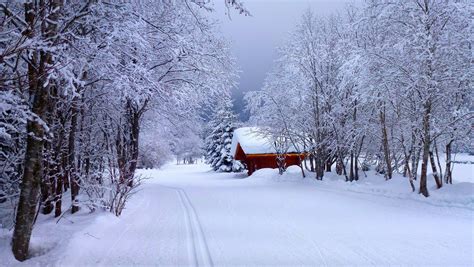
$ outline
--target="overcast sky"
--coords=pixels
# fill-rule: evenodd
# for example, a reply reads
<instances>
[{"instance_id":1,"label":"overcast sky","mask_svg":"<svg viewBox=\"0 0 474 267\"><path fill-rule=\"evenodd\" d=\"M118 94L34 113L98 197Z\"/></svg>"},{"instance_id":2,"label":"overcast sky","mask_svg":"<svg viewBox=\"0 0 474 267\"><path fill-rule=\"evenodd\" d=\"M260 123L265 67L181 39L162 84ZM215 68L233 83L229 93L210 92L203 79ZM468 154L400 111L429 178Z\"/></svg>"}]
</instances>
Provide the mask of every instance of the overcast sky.
<instances>
[{"instance_id":1,"label":"overcast sky","mask_svg":"<svg viewBox=\"0 0 474 267\"><path fill-rule=\"evenodd\" d=\"M242 97L245 92L250 91L259 90L263 84L266 74L271 68L273 60L277 57L276 49L284 43L289 33L295 26L301 15L307 8L311 8L316 14L325 15L342 10L346 3L355 1L342 0L243 0L246 7L251 13L252 17L246 17L235 12L231 12L231 20L228 16L223 4L217 1L215 5L216 11L212 13L221 21L221 29L225 37L230 40L233 53L241 70L239 84L238 88L233 88L233 95L235 108L237 112L241 112L243 105ZM241 114L242 119L247 119L245 115Z\"/></svg>"}]
</instances>

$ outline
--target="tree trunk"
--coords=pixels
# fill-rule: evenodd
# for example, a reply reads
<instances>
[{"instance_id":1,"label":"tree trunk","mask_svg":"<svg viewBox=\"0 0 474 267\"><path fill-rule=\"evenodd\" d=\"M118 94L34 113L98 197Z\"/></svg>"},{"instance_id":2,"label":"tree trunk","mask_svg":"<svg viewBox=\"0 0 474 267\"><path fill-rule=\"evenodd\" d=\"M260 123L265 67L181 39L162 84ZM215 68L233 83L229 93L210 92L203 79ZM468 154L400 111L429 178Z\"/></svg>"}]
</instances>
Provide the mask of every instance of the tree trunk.
<instances>
[{"instance_id":1,"label":"tree trunk","mask_svg":"<svg viewBox=\"0 0 474 267\"><path fill-rule=\"evenodd\" d=\"M304 155L303 157L300 155L298 156L299 162L298 166L300 167L302 173L302 177L304 178L306 177L303 165L303 161L305 161L304 159Z\"/></svg>"},{"instance_id":2,"label":"tree trunk","mask_svg":"<svg viewBox=\"0 0 474 267\"><path fill-rule=\"evenodd\" d=\"M77 121L78 110L77 109L77 99L75 96L72 101L71 116L71 121L69 137L68 142L68 167L67 172L70 183L71 189L71 214L76 212L80 209L77 202L77 198L79 191L79 184L77 178L75 156L75 148Z\"/></svg>"},{"instance_id":3,"label":"tree trunk","mask_svg":"<svg viewBox=\"0 0 474 267\"><path fill-rule=\"evenodd\" d=\"M26 146L23 177L20 187L20 194L16 216L15 226L12 239L12 251L16 259L20 261L26 260L28 256L29 243L32 231L39 199L40 184L43 173L42 165L43 159L43 149L45 132L40 120L44 120L45 115L48 103L48 93L43 79L46 77L46 64L52 66L52 59L50 54L46 52L41 52L39 64L36 51L30 51L31 54L27 69L29 92L33 100L31 110L38 118L28 120L27 125L27 141ZM33 2L27 2L24 4L25 10L25 20L28 26L24 33L27 38L34 38L35 34L34 30L34 26L37 19L37 10L45 10L45 4L41 2L39 7L36 7L37 3ZM58 3L54 2L52 4L54 12L50 14L49 18L52 22L57 21ZM54 34L55 24L51 22L44 35L50 36Z\"/></svg>"},{"instance_id":4,"label":"tree trunk","mask_svg":"<svg viewBox=\"0 0 474 267\"><path fill-rule=\"evenodd\" d=\"M406 176L410 175L411 177L411 173L409 174L408 173L410 170L411 172L410 168L409 164L411 157L411 152L410 152L407 154L404 150L405 155L404 156L404 166L403 177L408 177Z\"/></svg>"},{"instance_id":5,"label":"tree trunk","mask_svg":"<svg viewBox=\"0 0 474 267\"><path fill-rule=\"evenodd\" d=\"M53 187L54 181L54 176L53 170L54 166L51 166L51 159L50 155L43 158L43 176L41 180L41 205L42 205L41 209L41 213L45 215L51 213L53 209L53 205L51 200L52 198L52 192L54 191ZM44 151L50 151L53 149L45 142Z\"/></svg>"},{"instance_id":6,"label":"tree trunk","mask_svg":"<svg viewBox=\"0 0 474 267\"><path fill-rule=\"evenodd\" d=\"M349 177L349 181L351 181L351 183L354 179L354 157L353 152L351 152L350 157L350 164Z\"/></svg>"},{"instance_id":7,"label":"tree trunk","mask_svg":"<svg viewBox=\"0 0 474 267\"><path fill-rule=\"evenodd\" d=\"M430 196L429 195L427 187L427 168L429 153L424 149L422 160L422 163L420 179L420 186L419 193L423 194L426 197Z\"/></svg>"},{"instance_id":8,"label":"tree trunk","mask_svg":"<svg viewBox=\"0 0 474 267\"><path fill-rule=\"evenodd\" d=\"M426 197L430 196L429 195L427 187L427 178L428 158L430 158L431 148L431 143L432 143L430 131L431 125L431 111L433 103L432 102L432 95L435 88L435 82L433 77L434 73L433 68L433 61L435 49L433 43L429 43L428 50L429 50L428 57L425 58L424 63L427 86L425 91L427 92L426 98L423 103L424 114L423 115L423 153L422 166L420 178L420 192ZM427 38L432 39L431 25L425 22L425 33ZM425 1L425 14L429 13L427 3L429 2Z\"/></svg>"},{"instance_id":9,"label":"tree trunk","mask_svg":"<svg viewBox=\"0 0 474 267\"><path fill-rule=\"evenodd\" d=\"M25 156L24 172L20 188L21 189L12 241L12 250L16 259L20 261L27 259L28 254L29 242L31 235L39 197L39 192L42 174L42 168L41 164L42 160L43 137L44 131L42 126L38 123L34 121L28 121L27 128L29 133L34 133L35 137L28 135ZM46 102L35 100L36 114L38 114L41 108ZM40 95L36 95L38 100Z\"/></svg>"},{"instance_id":10,"label":"tree trunk","mask_svg":"<svg viewBox=\"0 0 474 267\"><path fill-rule=\"evenodd\" d=\"M413 193L416 189L415 186L411 171L410 172L409 161L409 155L406 155L405 153L405 167L407 171L406 173L408 176L410 184Z\"/></svg>"},{"instance_id":11,"label":"tree trunk","mask_svg":"<svg viewBox=\"0 0 474 267\"><path fill-rule=\"evenodd\" d=\"M49 90L49 101L45 115L47 119L46 123L52 128L52 141L44 143L44 165L43 171L44 175L41 186L41 199L42 207L41 212L44 214L48 214L52 212L54 208L55 188L56 180L58 176L58 157L60 153L62 141L62 133L61 114L57 109L57 102L59 98L57 87L55 84L51 83Z\"/></svg>"},{"instance_id":12,"label":"tree trunk","mask_svg":"<svg viewBox=\"0 0 474 267\"><path fill-rule=\"evenodd\" d=\"M339 175L342 174L345 176L345 180L346 182L349 181L349 178L347 174L346 168L344 162L344 158L341 152L338 152L338 157L336 165L336 171Z\"/></svg>"},{"instance_id":13,"label":"tree trunk","mask_svg":"<svg viewBox=\"0 0 474 267\"><path fill-rule=\"evenodd\" d=\"M318 180L322 180L324 175L324 167L325 161L323 158L322 153L322 149L318 148L318 154L316 158L316 167L315 165L316 171L316 179Z\"/></svg>"},{"instance_id":14,"label":"tree trunk","mask_svg":"<svg viewBox=\"0 0 474 267\"><path fill-rule=\"evenodd\" d=\"M129 186L133 186L133 179L137 167L139 152L140 119L145 109L146 103L139 109L133 106L132 100L127 100L126 107L127 113L122 127L118 127L116 140L117 160L120 177L119 183L128 185ZM183 163L186 164L187 157L183 157ZM177 164L179 164L179 160L177 157ZM122 132L121 128L124 129Z\"/></svg>"},{"instance_id":15,"label":"tree trunk","mask_svg":"<svg viewBox=\"0 0 474 267\"><path fill-rule=\"evenodd\" d=\"M355 153L355 145L351 148L350 161L350 179L351 181L358 180L358 176L356 179L357 173L356 175L357 171L357 159ZM357 119L357 100L354 101L353 121L355 123ZM354 132L352 135L352 139L354 143L357 143L353 140L356 140L356 137Z\"/></svg>"},{"instance_id":16,"label":"tree trunk","mask_svg":"<svg viewBox=\"0 0 474 267\"><path fill-rule=\"evenodd\" d=\"M354 180L358 181L359 179L359 174L358 159L358 155L355 155L354 170Z\"/></svg>"},{"instance_id":17,"label":"tree trunk","mask_svg":"<svg viewBox=\"0 0 474 267\"><path fill-rule=\"evenodd\" d=\"M311 152L309 157L310 167L310 171L313 172L315 171L314 164L314 160L313 162L314 157L312 153Z\"/></svg>"},{"instance_id":18,"label":"tree trunk","mask_svg":"<svg viewBox=\"0 0 474 267\"><path fill-rule=\"evenodd\" d=\"M131 113L131 130L130 134L131 150L131 161L129 166L128 175L127 180L128 178L128 184L129 186L133 186L133 178L137 167L139 152L139 146L140 120L140 116L139 112L136 111Z\"/></svg>"},{"instance_id":19,"label":"tree trunk","mask_svg":"<svg viewBox=\"0 0 474 267\"><path fill-rule=\"evenodd\" d=\"M439 175L441 183L442 185L443 179L443 173L441 163L439 157L439 153L436 141L435 140L434 145L436 156L437 166L439 171Z\"/></svg>"},{"instance_id":20,"label":"tree trunk","mask_svg":"<svg viewBox=\"0 0 474 267\"><path fill-rule=\"evenodd\" d=\"M338 175L342 175L343 173L343 165L342 161L338 155L336 163L336 172Z\"/></svg>"},{"instance_id":21,"label":"tree trunk","mask_svg":"<svg viewBox=\"0 0 474 267\"><path fill-rule=\"evenodd\" d=\"M418 168L421 156L422 147L420 142L419 147L420 148L415 148L413 152L414 154L412 157L412 170L411 168L413 180L417 180L418 176Z\"/></svg>"},{"instance_id":22,"label":"tree trunk","mask_svg":"<svg viewBox=\"0 0 474 267\"><path fill-rule=\"evenodd\" d=\"M54 201L55 205L55 217L59 217L61 215L62 211L62 199L63 181L63 177L58 177L56 181L57 181L55 195Z\"/></svg>"},{"instance_id":23,"label":"tree trunk","mask_svg":"<svg viewBox=\"0 0 474 267\"><path fill-rule=\"evenodd\" d=\"M386 179L391 179L392 177L392 170L390 154L390 150L388 140L388 136L386 127L385 116L385 109L382 111L381 109L380 114L380 118L382 133L382 142L383 146L384 156L386 167L385 175Z\"/></svg>"},{"instance_id":24,"label":"tree trunk","mask_svg":"<svg viewBox=\"0 0 474 267\"><path fill-rule=\"evenodd\" d=\"M327 169L324 171L328 172L331 172L332 165L332 161L333 160L329 159L327 160L326 161L326 165L325 169Z\"/></svg>"},{"instance_id":25,"label":"tree trunk","mask_svg":"<svg viewBox=\"0 0 474 267\"><path fill-rule=\"evenodd\" d=\"M432 169L433 175L434 178L438 189L442 187L442 181L438 172L437 169L435 161L433 152L431 151L430 150L429 156Z\"/></svg>"},{"instance_id":26,"label":"tree trunk","mask_svg":"<svg viewBox=\"0 0 474 267\"><path fill-rule=\"evenodd\" d=\"M446 146L446 160L445 175L444 179L446 184L452 184L452 180L451 155L451 148L453 140L450 140Z\"/></svg>"},{"instance_id":27,"label":"tree trunk","mask_svg":"<svg viewBox=\"0 0 474 267\"><path fill-rule=\"evenodd\" d=\"M65 137L65 133L66 117L64 117L60 120L62 121L57 140L55 154L55 162L54 177L56 185L52 193L54 197L53 199L55 207L54 206L55 213L55 217L59 217L61 215L62 195L63 191L64 171L65 167L67 164L67 159L65 154L62 150Z\"/></svg>"},{"instance_id":28,"label":"tree trunk","mask_svg":"<svg viewBox=\"0 0 474 267\"><path fill-rule=\"evenodd\" d=\"M423 194L426 197L430 196L427 187L427 172L428 162L430 151L430 122L431 104L428 100L424 106L425 110L423 118L423 150L422 163L420 179L420 184L419 193Z\"/></svg>"},{"instance_id":29,"label":"tree trunk","mask_svg":"<svg viewBox=\"0 0 474 267\"><path fill-rule=\"evenodd\" d=\"M341 157L340 162L342 169L342 171L345 177L346 181L350 181L349 180L346 169L345 165L342 158Z\"/></svg>"},{"instance_id":30,"label":"tree trunk","mask_svg":"<svg viewBox=\"0 0 474 267\"><path fill-rule=\"evenodd\" d=\"M415 144L416 140L412 130L412 136L410 144L410 149L407 154L404 149L403 153L405 154L405 167L403 175L405 177L409 176L408 175L407 171L411 171L410 167L410 163L412 160L414 156L415 152ZM413 179L413 171L410 175L411 179ZM403 134L401 137L403 141Z\"/></svg>"}]
</instances>

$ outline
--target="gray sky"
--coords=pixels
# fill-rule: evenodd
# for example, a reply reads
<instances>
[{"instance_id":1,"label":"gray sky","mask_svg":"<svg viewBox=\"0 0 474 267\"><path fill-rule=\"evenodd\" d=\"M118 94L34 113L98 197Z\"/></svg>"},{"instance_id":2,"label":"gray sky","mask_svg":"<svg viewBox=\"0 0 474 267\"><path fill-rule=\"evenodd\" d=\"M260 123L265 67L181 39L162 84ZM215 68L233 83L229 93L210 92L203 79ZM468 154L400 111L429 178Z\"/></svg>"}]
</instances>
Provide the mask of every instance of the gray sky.
<instances>
[{"instance_id":1,"label":"gray sky","mask_svg":"<svg viewBox=\"0 0 474 267\"><path fill-rule=\"evenodd\" d=\"M225 37L230 40L233 53L242 72L240 74L239 86L233 90L234 103L236 112L241 113L244 104L242 100L243 94L248 91L260 90L267 72L271 69L273 60L277 57L277 47L282 45L287 38L288 34L295 26L301 15L307 8L311 8L316 14L325 15L342 10L347 2L354 2L346 0L243 0L246 7L251 13L253 17L246 17L235 12L231 12L231 19L227 16L227 12L224 7L223 3L217 0L215 5L216 11L213 16L217 17L221 22L221 29ZM241 119L247 120L245 114L241 114Z\"/></svg>"}]
</instances>

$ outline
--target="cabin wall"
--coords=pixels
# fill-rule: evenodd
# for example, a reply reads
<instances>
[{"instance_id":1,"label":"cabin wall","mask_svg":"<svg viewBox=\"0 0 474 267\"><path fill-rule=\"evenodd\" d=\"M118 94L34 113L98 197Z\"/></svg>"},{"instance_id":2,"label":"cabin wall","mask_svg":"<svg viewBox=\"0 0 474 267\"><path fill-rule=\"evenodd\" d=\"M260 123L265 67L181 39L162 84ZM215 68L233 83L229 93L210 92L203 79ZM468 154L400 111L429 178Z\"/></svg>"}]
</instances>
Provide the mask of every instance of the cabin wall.
<instances>
[{"instance_id":1,"label":"cabin wall","mask_svg":"<svg viewBox=\"0 0 474 267\"><path fill-rule=\"evenodd\" d=\"M263 156L247 156L245 161L247 165L248 171L248 175L250 175L254 172L259 169L266 168L278 168L277 161L277 156L275 155L267 155ZM300 163L300 159L298 155L289 155L288 157L287 155L285 162L287 167L294 165L299 165Z\"/></svg>"}]
</instances>

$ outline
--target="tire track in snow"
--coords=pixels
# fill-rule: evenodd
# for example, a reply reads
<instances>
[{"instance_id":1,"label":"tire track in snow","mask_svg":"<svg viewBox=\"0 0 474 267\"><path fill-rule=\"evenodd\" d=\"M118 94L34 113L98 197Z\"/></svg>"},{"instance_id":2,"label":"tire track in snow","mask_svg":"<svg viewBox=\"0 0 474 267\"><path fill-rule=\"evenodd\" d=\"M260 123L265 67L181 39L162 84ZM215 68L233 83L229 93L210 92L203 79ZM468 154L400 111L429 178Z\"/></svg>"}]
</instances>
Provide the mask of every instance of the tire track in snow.
<instances>
[{"instance_id":1,"label":"tire track in snow","mask_svg":"<svg viewBox=\"0 0 474 267\"><path fill-rule=\"evenodd\" d=\"M192 229L190 216L183 199L181 192L177 189L173 188L178 196L182 210L184 215L186 232L187 232L187 246L188 252L189 264L192 264L196 266L198 265L197 257L197 253L195 248L194 239L194 233Z\"/></svg>"},{"instance_id":2,"label":"tire track in snow","mask_svg":"<svg viewBox=\"0 0 474 267\"><path fill-rule=\"evenodd\" d=\"M195 209L190 200L186 192L182 188L168 187L166 188L174 189L177 193L179 197L183 210L185 217L185 221L188 234L188 248L191 251L188 251L188 255L192 264L195 266L213 266L213 262L209 250L208 245L203 232L200 221Z\"/></svg>"}]
</instances>

